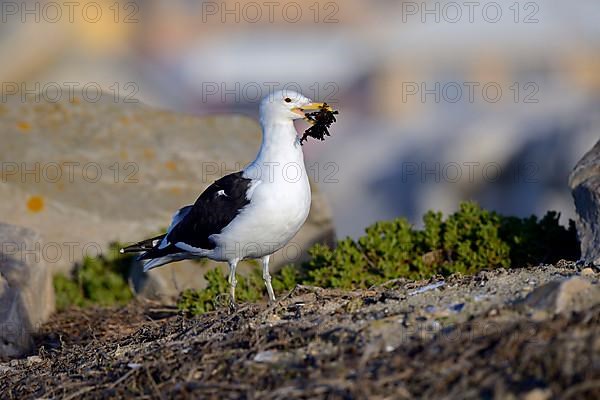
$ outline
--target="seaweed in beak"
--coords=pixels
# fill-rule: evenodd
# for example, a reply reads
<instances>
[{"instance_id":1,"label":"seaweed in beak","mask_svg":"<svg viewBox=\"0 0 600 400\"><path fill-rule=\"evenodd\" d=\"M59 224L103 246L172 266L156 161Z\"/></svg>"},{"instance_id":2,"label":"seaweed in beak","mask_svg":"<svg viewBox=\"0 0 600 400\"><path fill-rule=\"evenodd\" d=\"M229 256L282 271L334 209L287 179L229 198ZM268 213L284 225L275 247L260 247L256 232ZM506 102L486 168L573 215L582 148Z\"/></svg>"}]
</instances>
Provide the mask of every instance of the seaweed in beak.
<instances>
[{"instance_id":1,"label":"seaweed in beak","mask_svg":"<svg viewBox=\"0 0 600 400\"><path fill-rule=\"evenodd\" d=\"M307 129L300 140L301 146L310 137L323 141L325 140L325 136L330 136L329 129L333 123L337 122L335 115L339 115L339 112L334 110L326 103L318 104L318 111L306 114L305 118L312 126Z\"/></svg>"}]
</instances>

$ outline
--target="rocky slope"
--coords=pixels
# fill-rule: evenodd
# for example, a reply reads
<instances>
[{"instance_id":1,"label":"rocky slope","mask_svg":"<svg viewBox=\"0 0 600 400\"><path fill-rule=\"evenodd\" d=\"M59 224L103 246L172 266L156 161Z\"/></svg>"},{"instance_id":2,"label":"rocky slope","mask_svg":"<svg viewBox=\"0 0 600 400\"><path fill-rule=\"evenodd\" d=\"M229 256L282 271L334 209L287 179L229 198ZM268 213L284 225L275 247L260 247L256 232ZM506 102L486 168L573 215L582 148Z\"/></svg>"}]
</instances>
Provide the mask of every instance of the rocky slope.
<instances>
[{"instance_id":1,"label":"rocky slope","mask_svg":"<svg viewBox=\"0 0 600 400\"><path fill-rule=\"evenodd\" d=\"M299 286L275 304L245 304L233 313L225 309L189 319L168 308L155 308L149 303L137 302L124 309L74 310L54 316L37 337L38 350L32 357L0 364L0 391L10 398L103 398L125 396L143 396L147 398L410 398L504 398L508 399L593 398L600 397L600 274L590 268L580 270L572 262L521 269L487 271L471 277L455 277L419 282L399 280L365 291L346 292Z\"/></svg>"}]
</instances>

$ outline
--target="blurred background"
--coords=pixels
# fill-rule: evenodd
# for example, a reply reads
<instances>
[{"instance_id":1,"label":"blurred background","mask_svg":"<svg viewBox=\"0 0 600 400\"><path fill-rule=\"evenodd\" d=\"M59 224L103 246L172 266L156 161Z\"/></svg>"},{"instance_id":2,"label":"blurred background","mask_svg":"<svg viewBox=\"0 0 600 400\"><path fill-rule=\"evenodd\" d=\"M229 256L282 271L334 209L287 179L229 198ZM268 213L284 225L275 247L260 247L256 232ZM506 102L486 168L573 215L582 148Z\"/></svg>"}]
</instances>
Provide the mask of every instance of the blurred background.
<instances>
[{"instance_id":1,"label":"blurred background","mask_svg":"<svg viewBox=\"0 0 600 400\"><path fill-rule=\"evenodd\" d=\"M4 98L43 89L46 83L91 83L122 98L188 114L237 113L256 116L258 101L272 90L288 88L302 91L308 97L334 105L341 113L329 139L322 143L313 141L305 148L307 165L320 189L331 203L337 236L357 236L374 221L403 215L417 225L426 209L453 211L461 200L474 199L487 208L519 216L545 213L549 208L562 212L563 222L575 215L567 179L574 164L600 137L600 3L596 0L562 1L558 0L475 2L374 0L216 1L95 1L1 1L0 50L0 76ZM7 82L23 84L16 95Z\"/></svg>"}]
</instances>

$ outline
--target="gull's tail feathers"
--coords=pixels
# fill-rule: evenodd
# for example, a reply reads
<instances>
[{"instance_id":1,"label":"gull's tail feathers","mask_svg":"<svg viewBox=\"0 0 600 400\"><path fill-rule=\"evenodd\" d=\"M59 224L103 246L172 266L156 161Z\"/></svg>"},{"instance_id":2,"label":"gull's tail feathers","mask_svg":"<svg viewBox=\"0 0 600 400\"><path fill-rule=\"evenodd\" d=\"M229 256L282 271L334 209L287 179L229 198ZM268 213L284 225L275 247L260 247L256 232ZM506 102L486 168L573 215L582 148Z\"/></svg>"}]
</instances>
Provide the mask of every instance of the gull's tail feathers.
<instances>
[{"instance_id":1,"label":"gull's tail feathers","mask_svg":"<svg viewBox=\"0 0 600 400\"><path fill-rule=\"evenodd\" d=\"M143 267L144 272L147 272L155 268L174 262L183 260L189 258L184 254L178 253L180 254L173 254L148 260L144 262Z\"/></svg>"}]
</instances>

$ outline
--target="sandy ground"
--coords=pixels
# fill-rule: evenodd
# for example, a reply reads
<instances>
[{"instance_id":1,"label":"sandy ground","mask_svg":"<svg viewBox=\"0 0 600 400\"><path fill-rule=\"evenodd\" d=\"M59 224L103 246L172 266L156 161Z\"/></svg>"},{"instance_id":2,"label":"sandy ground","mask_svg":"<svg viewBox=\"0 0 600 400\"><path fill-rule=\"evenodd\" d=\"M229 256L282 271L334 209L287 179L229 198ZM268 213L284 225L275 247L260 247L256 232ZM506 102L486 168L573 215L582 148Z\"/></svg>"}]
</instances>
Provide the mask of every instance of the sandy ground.
<instances>
[{"instance_id":1,"label":"sandy ground","mask_svg":"<svg viewBox=\"0 0 600 400\"><path fill-rule=\"evenodd\" d=\"M399 280L370 290L350 292L299 287L274 304L244 304L234 312L224 309L195 318L179 315L176 310L135 302L124 308L73 310L56 315L39 334L36 354L26 359L0 364L0 393L2 398L113 398L134 396L144 398L242 398L278 399L307 398L348 399L352 398L387 399L420 398L472 399L489 398L539 400L558 398L569 399L600 399L600 304L592 303L573 311L556 314L548 309L533 309L521 301L537 287L581 273L573 264L560 263L555 266L485 272L469 277L436 278L426 282ZM585 279L597 286L600 275L587 274Z\"/></svg>"}]
</instances>

